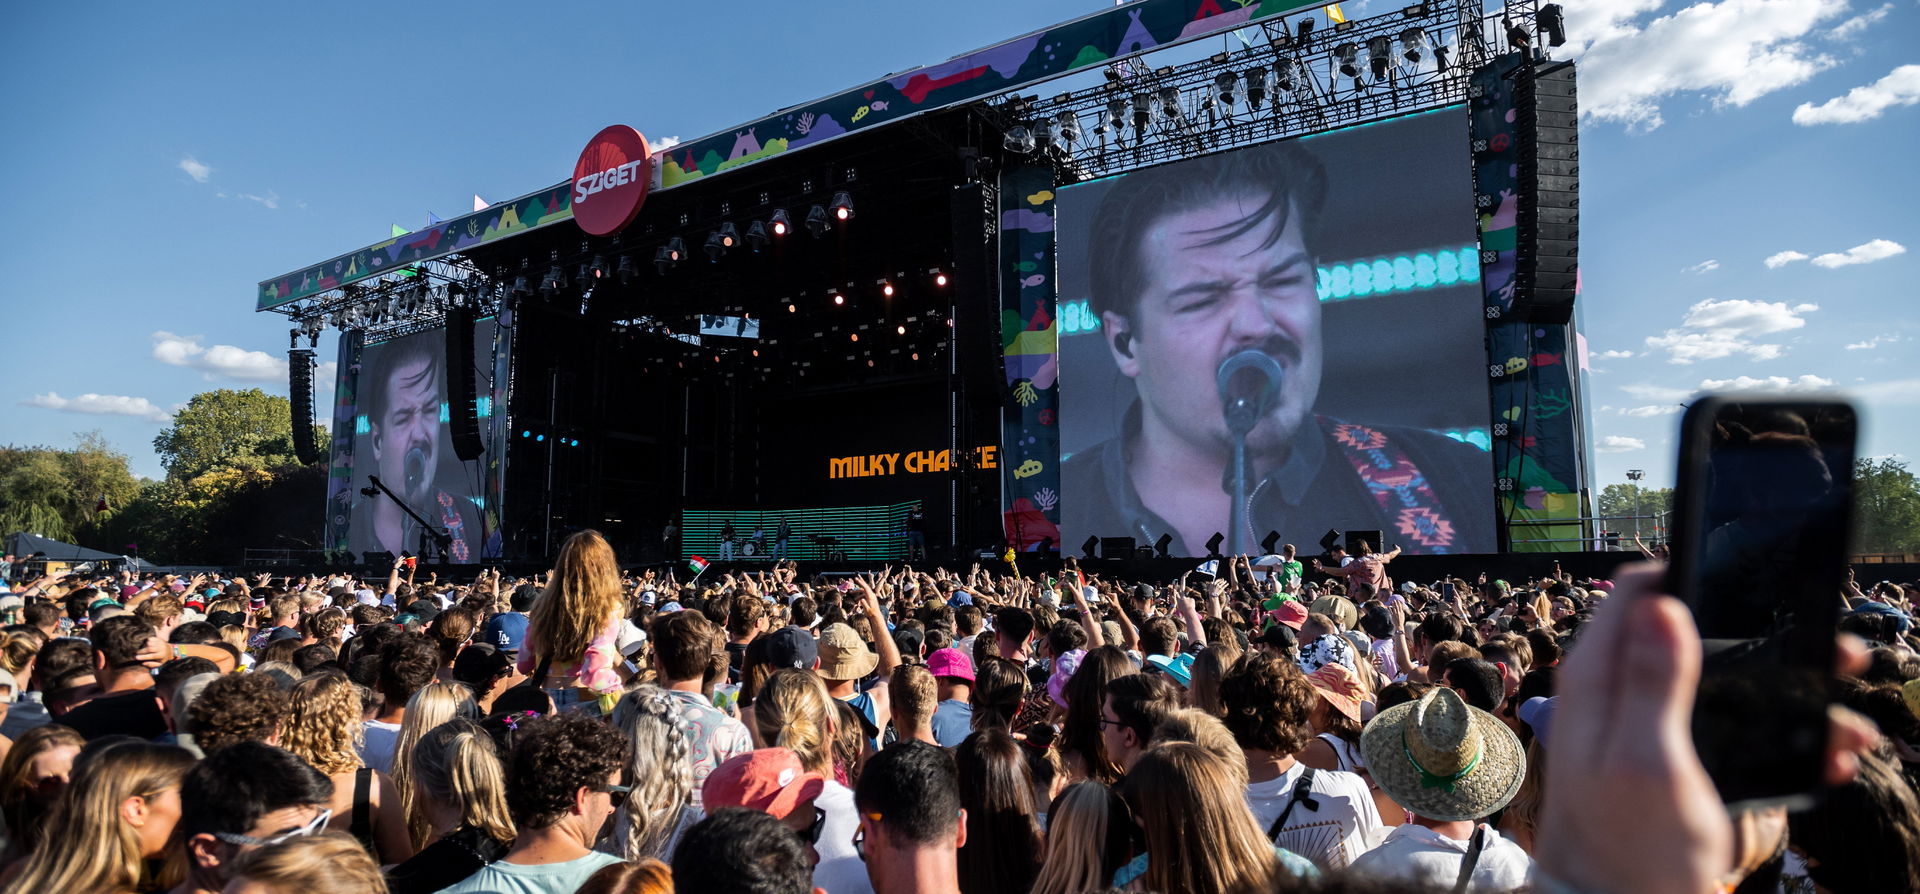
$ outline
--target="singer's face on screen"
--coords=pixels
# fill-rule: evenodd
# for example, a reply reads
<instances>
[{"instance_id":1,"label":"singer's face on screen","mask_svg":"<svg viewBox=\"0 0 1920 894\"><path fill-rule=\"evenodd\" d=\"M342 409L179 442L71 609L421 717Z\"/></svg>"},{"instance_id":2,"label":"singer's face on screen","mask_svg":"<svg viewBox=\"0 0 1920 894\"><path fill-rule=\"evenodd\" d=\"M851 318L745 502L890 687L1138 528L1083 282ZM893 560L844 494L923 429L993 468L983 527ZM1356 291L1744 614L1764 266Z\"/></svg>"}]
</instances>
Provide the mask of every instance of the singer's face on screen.
<instances>
[{"instance_id":1,"label":"singer's face on screen","mask_svg":"<svg viewBox=\"0 0 1920 894\"><path fill-rule=\"evenodd\" d=\"M414 504L422 504L430 494L437 468L437 453L441 402L437 364L430 358L423 357L394 367L388 380L379 386L385 389L381 415L372 425L372 448L382 482ZM417 449L423 462L416 461L416 474L411 481L408 476L406 455Z\"/></svg>"},{"instance_id":2,"label":"singer's face on screen","mask_svg":"<svg viewBox=\"0 0 1920 894\"><path fill-rule=\"evenodd\" d=\"M1316 398L1322 367L1319 305L1315 284L1315 267L1302 239L1298 212L1288 212L1282 232L1272 232L1280 217L1274 214L1229 239L1263 203L1264 196L1228 196L1211 205L1165 216L1144 232L1136 249L1144 254L1148 277L1132 319L1109 311L1103 315L1103 327L1119 370L1134 380L1142 402L1144 432L1150 445L1158 437L1182 438L1201 453L1226 450L1229 438L1216 385L1217 368L1227 358L1246 349L1262 350L1277 360L1285 373L1280 398L1250 436L1249 447L1261 454L1285 448L1306 421Z\"/></svg>"}]
</instances>

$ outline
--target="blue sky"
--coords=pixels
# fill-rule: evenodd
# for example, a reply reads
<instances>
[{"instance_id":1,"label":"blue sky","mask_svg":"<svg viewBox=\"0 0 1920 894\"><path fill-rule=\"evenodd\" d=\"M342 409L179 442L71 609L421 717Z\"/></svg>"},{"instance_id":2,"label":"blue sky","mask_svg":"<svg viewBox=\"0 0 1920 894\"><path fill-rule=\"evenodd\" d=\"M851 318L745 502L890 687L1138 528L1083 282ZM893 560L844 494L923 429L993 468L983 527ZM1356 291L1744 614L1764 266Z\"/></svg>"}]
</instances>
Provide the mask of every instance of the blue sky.
<instances>
[{"instance_id":1,"label":"blue sky","mask_svg":"<svg viewBox=\"0 0 1920 894\"><path fill-rule=\"evenodd\" d=\"M880 75L921 65L1099 9L1094 0L979 0L965 4L747 2L701 6L471 3L454 10L403 4L322 4L282 10L271 4L6 4L0 30L15 37L0 62L0 97L9 136L0 143L0 186L12 212L0 217L0 253L11 273L0 292L6 327L0 442L70 444L76 431L101 428L145 476L162 473L149 444L167 411L202 389L256 385L285 393L285 319L250 311L257 281L384 239L390 227L468 211L474 194L504 200L565 179L583 142L606 123L629 122L652 137L698 137ZM1582 60L1583 328L1594 353L1590 400L1598 444L1596 489L1637 467L1668 483L1677 403L1708 383L1853 391L1867 406L1866 453L1916 455L1920 318L1910 287L1920 266L1920 173L1910 160L1920 153L1920 8L1907 0L1568 1L1569 55ZM1389 10L1398 2L1346 3L1351 18Z\"/></svg>"}]
</instances>

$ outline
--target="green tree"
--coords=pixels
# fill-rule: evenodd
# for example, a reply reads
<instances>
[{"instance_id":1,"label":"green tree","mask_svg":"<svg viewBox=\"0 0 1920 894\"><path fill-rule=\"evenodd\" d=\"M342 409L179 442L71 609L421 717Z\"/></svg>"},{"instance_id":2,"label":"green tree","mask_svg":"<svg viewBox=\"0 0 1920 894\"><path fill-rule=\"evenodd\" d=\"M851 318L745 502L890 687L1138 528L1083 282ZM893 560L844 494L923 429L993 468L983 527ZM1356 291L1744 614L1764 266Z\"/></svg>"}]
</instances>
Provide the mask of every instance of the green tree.
<instances>
[{"instance_id":1,"label":"green tree","mask_svg":"<svg viewBox=\"0 0 1920 894\"><path fill-rule=\"evenodd\" d=\"M1852 537L1853 551L1859 553L1920 553L1920 483L1904 462L1886 457L1877 459L1860 459L1855 462L1854 513Z\"/></svg>"},{"instance_id":2,"label":"green tree","mask_svg":"<svg viewBox=\"0 0 1920 894\"><path fill-rule=\"evenodd\" d=\"M90 540L106 517L135 500L141 487L131 472L127 455L113 449L101 432L77 433L74 448L0 446L0 533L28 532L63 540ZM108 512L100 513L99 506L104 498ZM117 549L117 545L97 548Z\"/></svg>"},{"instance_id":3,"label":"green tree","mask_svg":"<svg viewBox=\"0 0 1920 894\"><path fill-rule=\"evenodd\" d=\"M1635 524L1631 516L1650 516L1669 511L1672 505L1672 490L1668 488L1646 488L1632 483L1607 485L1601 490L1595 514L1615 520L1599 523L1609 530L1617 531L1623 535L1623 540L1634 532ZM1643 537L1648 537L1655 528L1655 521L1643 518L1638 524Z\"/></svg>"},{"instance_id":4,"label":"green tree","mask_svg":"<svg viewBox=\"0 0 1920 894\"><path fill-rule=\"evenodd\" d=\"M223 389L197 394L174 416L173 423L158 434L153 443L171 480L186 482L222 467L263 471L278 466L296 463L289 400L255 388L245 390Z\"/></svg>"}]
</instances>

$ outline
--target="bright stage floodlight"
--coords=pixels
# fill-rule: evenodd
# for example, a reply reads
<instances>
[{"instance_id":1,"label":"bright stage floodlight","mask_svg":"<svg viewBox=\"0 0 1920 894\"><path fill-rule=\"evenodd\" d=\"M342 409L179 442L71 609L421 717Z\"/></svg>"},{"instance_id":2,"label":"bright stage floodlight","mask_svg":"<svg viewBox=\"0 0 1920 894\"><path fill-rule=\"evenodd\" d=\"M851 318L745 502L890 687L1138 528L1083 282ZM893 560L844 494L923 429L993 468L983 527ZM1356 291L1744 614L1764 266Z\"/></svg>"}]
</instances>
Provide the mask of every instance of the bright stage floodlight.
<instances>
[{"instance_id":1,"label":"bright stage floodlight","mask_svg":"<svg viewBox=\"0 0 1920 894\"><path fill-rule=\"evenodd\" d=\"M834 194L830 206L835 218L841 221L848 221L854 216L853 203L849 193L842 191Z\"/></svg>"},{"instance_id":2,"label":"bright stage floodlight","mask_svg":"<svg viewBox=\"0 0 1920 894\"><path fill-rule=\"evenodd\" d=\"M665 246L669 256L669 259L677 263L686 256L686 250L684 240L679 236L674 236L669 239Z\"/></svg>"},{"instance_id":3,"label":"bright stage floodlight","mask_svg":"<svg viewBox=\"0 0 1920 894\"><path fill-rule=\"evenodd\" d=\"M752 251L758 253L768 244L769 240L765 224L760 221L751 221L745 237L746 241Z\"/></svg>"},{"instance_id":4,"label":"bright stage floodlight","mask_svg":"<svg viewBox=\"0 0 1920 894\"><path fill-rule=\"evenodd\" d=\"M724 246L729 249L735 247L738 242L738 232L735 224L731 222L723 222L720 226L718 232Z\"/></svg>"},{"instance_id":5,"label":"bright stage floodlight","mask_svg":"<svg viewBox=\"0 0 1920 894\"><path fill-rule=\"evenodd\" d=\"M789 217L785 209L774 209L769 218L770 229L773 236L785 236L791 229Z\"/></svg>"},{"instance_id":6,"label":"bright stage floodlight","mask_svg":"<svg viewBox=\"0 0 1920 894\"><path fill-rule=\"evenodd\" d=\"M825 207L817 204L810 208L805 223L810 233L816 238L822 236L829 227L829 216Z\"/></svg>"}]
</instances>

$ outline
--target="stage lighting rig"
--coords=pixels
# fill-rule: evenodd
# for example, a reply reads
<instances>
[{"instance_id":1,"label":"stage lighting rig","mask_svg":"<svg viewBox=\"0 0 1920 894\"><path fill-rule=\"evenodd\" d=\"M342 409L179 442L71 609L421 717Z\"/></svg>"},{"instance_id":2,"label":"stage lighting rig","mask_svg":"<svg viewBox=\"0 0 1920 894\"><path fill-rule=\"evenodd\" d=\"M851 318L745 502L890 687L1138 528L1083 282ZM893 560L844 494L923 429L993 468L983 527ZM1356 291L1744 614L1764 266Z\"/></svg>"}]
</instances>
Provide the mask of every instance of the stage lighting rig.
<instances>
[{"instance_id":1,"label":"stage lighting rig","mask_svg":"<svg viewBox=\"0 0 1920 894\"><path fill-rule=\"evenodd\" d=\"M520 271L516 276L511 287L512 294L517 297L528 297L533 293L527 274L530 264L528 259L523 258Z\"/></svg>"},{"instance_id":2,"label":"stage lighting rig","mask_svg":"<svg viewBox=\"0 0 1920 894\"><path fill-rule=\"evenodd\" d=\"M1116 96L1108 101L1099 125L1095 129L1095 135L1100 136L1110 132L1117 134L1124 127L1127 116L1127 101L1123 98Z\"/></svg>"},{"instance_id":3,"label":"stage lighting rig","mask_svg":"<svg viewBox=\"0 0 1920 894\"><path fill-rule=\"evenodd\" d=\"M736 225L731 222L723 222L719 228L718 233L721 238L723 246L730 249L736 246L738 242L738 233Z\"/></svg>"},{"instance_id":4,"label":"stage lighting rig","mask_svg":"<svg viewBox=\"0 0 1920 894\"><path fill-rule=\"evenodd\" d=\"M1178 120L1184 115L1180 103L1180 93L1179 88L1172 86L1166 86L1159 89L1158 94L1158 100L1162 117L1169 121Z\"/></svg>"},{"instance_id":5,"label":"stage lighting rig","mask_svg":"<svg viewBox=\"0 0 1920 894\"><path fill-rule=\"evenodd\" d=\"M1339 71L1341 75L1358 80L1360 75L1358 64L1359 45L1349 41L1335 47L1334 53L1339 62Z\"/></svg>"},{"instance_id":6,"label":"stage lighting rig","mask_svg":"<svg viewBox=\"0 0 1920 894\"><path fill-rule=\"evenodd\" d=\"M1410 63L1418 65L1428 47L1427 37L1424 29L1417 27L1410 27L1401 32L1399 37L1403 51L1403 57Z\"/></svg>"},{"instance_id":7,"label":"stage lighting rig","mask_svg":"<svg viewBox=\"0 0 1920 894\"><path fill-rule=\"evenodd\" d=\"M623 285L628 284L635 273L629 255L623 254L619 256L615 274Z\"/></svg>"},{"instance_id":8,"label":"stage lighting rig","mask_svg":"<svg viewBox=\"0 0 1920 894\"><path fill-rule=\"evenodd\" d=\"M1304 50L1310 45L1312 33L1317 22L1311 18L1303 18L1297 22L1297 31L1294 38L1294 43L1299 49Z\"/></svg>"},{"instance_id":9,"label":"stage lighting rig","mask_svg":"<svg viewBox=\"0 0 1920 894\"><path fill-rule=\"evenodd\" d=\"M1559 4L1549 3L1540 7L1536 15L1536 23L1541 31L1547 34L1549 46L1558 47L1565 44L1566 40L1563 9Z\"/></svg>"},{"instance_id":10,"label":"stage lighting rig","mask_svg":"<svg viewBox=\"0 0 1920 894\"><path fill-rule=\"evenodd\" d=\"M1237 99L1240 88L1239 76L1230 71L1224 71L1215 75L1214 79L1215 95L1225 112L1230 114Z\"/></svg>"},{"instance_id":11,"label":"stage lighting rig","mask_svg":"<svg viewBox=\"0 0 1920 894\"><path fill-rule=\"evenodd\" d=\"M816 238L822 237L830 225L828 212L825 207L817 204L811 207L806 217L805 224L810 233Z\"/></svg>"},{"instance_id":12,"label":"stage lighting rig","mask_svg":"<svg viewBox=\"0 0 1920 894\"><path fill-rule=\"evenodd\" d=\"M559 257L559 252L556 248L550 252L550 268L543 278L541 284L541 290L551 296L567 286L567 278L560 264Z\"/></svg>"},{"instance_id":13,"label":"stage lighting rig","mask_svg":"<svg viewBox=\"0 0 1920 894\"><path fill-rule=\"evenodd\" d=\"M1242 73L1241 78L1245 85L1248 108L1255 110L1261 109L1267 92L1267 70L1263 67L1254 67L1246 70Z\"/></svg>"},{"instance_id":14,"label":"stage lighting rig","mask_svg":"<svg viewBox=\"0 0 1920 894\"><path fill-rule=\"evenodd\" d=\"M1367 45L1369 64L1375 83L1386 77L1391 61L1392 45L1391 38L1384 35L1376 35L1368 40Z\"/></svg>"},{"instance_id":15,"label":"stage lighting rig","mask_svg":"<svg viewBox=\"0 0 1920 894\"><path fill-rule=\"evenodd\" d=\"M1036 141L1034 134L1031 128L1024 124L1017 124L1007 129L1003 136L1003 147L1009 151L1024 154L1032 153L1035 149Z\"/></svg>"},{"instance_id":16,"label":"stage lighting rig","mask_svg":"<svg viewBox=\"0 0 1920 894\"><path fill-rule=\"evenodd\" d=\"M710 233L703 247L711 263L716 263L727 251L727 240L720 232L715 231Z\"/></svg>"},{"instance_id":17,"label":"stage lighting rig","mask_svg":"<svg viewBox=\"0 0 1920 894\"><path fill-rule=\"evenodd\" d=\"M786 209L774 209L769 218L769 228L773 236L785 236L791 229L790 220Z\"/></svg>"},{"instance_id":18,"label":"stage lighting rig","mask_svg":"<svg viewBox=\"0 0 1920 894\"><path fill-rule=\"evenodd\" d=\"M939 268L934 268L928 271L933 278L934 284L938 287L943 287L947 286L949 282L949 278L945 272Z\"/></svg>"},{"instance_id":19,"label":"stage lighting rig","mask_svg":"<svg viewBox=\"0 0 1920 894\"><path fill-rule=\"evenodd\" d=\"M654 264L659 275L664 276L668 274L675 265L675 258L671 249L664 245L655 249Z\"/></svg>"},{"instance_id":20,"label":"stage lighting rig","mask_svg":"<svg viewBox=\"0 0 1920 894\"><path fill-rule=\"evenodd\" d=\"M1132 120L1137 142L1144 134L1151 121L1152 99L1151 94L1144 92L1135 92L1132 99Z\"/></svg>"},{"instance_id":21,"label":"stage lighting rig","mask_svg":"<svg viewBox=\"0 0 1920 894\"><path fill-rule=\"evenodd\" d=\"M1062 111L1055 119L1060 141L1070 145L1076 143L1080 140L1082 134L1080 123L1076 115L1069 111Z\"/></svg>"},{"instance_id":22,"label":"stage lighting rig","mask_svg":"<svg viewBox=\"0 0 1920 894\"><path fill-rule=\"evenodd\" d=\"M590 277L594 280L599 280L604 278L608 272L608 265L603 255L596 254L588 265L587 269Z\"/></svg>"},{"instance_id":23,"label":"stage lighting rig","mask_svg":"<svg viewBox=\"0 0 1920 894\"><path fill-rule=\"evenodd\" d=\"M834 193L830 206L835 218L840 221L846 221L854 218L853 202L848 192L843 191Z\"/></svg>"},{"instance_id":24,"label":"stage lighting rig","mask_svg":"<svg viewBox=\"0 0 1920 894\"><path fill-rule=\"evenodd\" d=\"M763 250L769 241L765 224L758 220L750 222L745 238L750 250L757 253Z\"/></svg>"}]
</instances>

